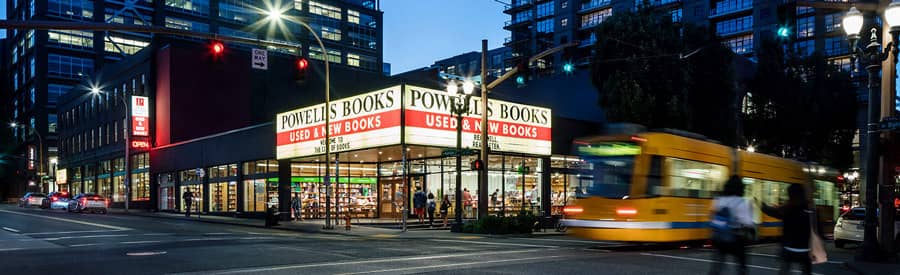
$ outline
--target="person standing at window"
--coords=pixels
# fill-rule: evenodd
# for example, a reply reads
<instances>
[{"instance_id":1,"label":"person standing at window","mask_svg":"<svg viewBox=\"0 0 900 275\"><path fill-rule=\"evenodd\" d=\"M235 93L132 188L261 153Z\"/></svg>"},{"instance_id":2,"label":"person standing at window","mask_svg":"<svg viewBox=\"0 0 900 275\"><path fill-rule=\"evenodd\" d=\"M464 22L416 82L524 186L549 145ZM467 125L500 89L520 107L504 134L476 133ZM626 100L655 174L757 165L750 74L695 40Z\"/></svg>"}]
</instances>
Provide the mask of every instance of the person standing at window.
<instances>
[{"instance_id":1,"label":"person standing at window","mask_svg":"<svg viewBox=\"0 0 900 275\"><path fill-rule=\"evenodd\" d=\"M191 189L186 189L182 197L184 201L185 209L185 215L186 217L190 217L191 210L191 206L193 202L193 193L189 190Z\"/></svg>"}]
</instances>

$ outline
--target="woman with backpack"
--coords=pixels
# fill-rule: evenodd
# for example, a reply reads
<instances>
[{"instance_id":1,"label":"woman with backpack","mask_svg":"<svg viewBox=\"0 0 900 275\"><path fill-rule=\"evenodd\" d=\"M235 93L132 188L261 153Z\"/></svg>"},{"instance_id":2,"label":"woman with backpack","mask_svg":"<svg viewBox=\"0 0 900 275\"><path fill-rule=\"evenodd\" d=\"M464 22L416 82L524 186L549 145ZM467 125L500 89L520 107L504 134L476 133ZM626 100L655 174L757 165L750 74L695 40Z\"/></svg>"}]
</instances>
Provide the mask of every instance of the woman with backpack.
<instances>
[{"instance_id":1,"label":"woman with backpack","mask_svg":"<svg viewBox=\"0 0 900 275\"><path fill-rule=\"evenodd\" d=\"M450 202L449 196L445 194L442 199L442 202L440 208L440 213L442 217L443 221L443 227L447 227L448 223L448 217L449 219L448 211L450 207L451 203Z\"/></svg>"},{"instance_id":2,"label":"woman with backpack","mask_svg":"<svg viewBox=\"0 0 900 275\"><path fill-rule=\"evenodd\" d=\"M429 192L427 196L427 210L429 222L429 227L433 227L434 214L436 207L435 197L434 194Z\"/></svg>"},{"instance_id":3,"label":"woman with backpack","mask_svg":"<svg viewBox=\"0 0 900 275\"><path fill-rule=\"evenodd\" d=\"M711 226L713 230L712 239L716 251L713 256L710 274L720 274L726 255L734 256L739 265L738 274L747 274L746 251L746 243L755 233L755 224L753 220L751 203L744 198L744 187L739 176L731 176L725 185L721 196L715 198L713 205L713 214Z\"/></svg>"}]
</instances>

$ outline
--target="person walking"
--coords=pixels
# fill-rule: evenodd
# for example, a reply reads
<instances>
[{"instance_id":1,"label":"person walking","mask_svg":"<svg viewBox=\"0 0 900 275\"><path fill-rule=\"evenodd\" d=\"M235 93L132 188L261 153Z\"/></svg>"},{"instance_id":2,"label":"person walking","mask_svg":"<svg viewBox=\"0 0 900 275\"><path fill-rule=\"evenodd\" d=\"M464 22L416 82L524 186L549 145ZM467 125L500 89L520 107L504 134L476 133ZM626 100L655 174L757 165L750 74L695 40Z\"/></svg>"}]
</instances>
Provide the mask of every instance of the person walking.
<instances>
[{"instance_id":1,"label":"person walking","mask_svg":"<svg viewBox=\"0 0 900 275\"><path fill-rule=\"evenodd\" d=\"M184 201L185 209L185 217L190 217L191 212L191 208L193 201L193 194L190 190L189 188L183 193L182 197Z\"/></svg>"},{"instance_id":2,"label":"person walking","mask_svg":"<svg viewBox=\"0 0 900 275\"><path fill-rule=\"evenodd\" d=\"M716 250L713 256L710 274L720 274L727 254L735 257L739 267L738 274L748 274L746 255L746 242L751 239L755 233L755 224L752 217L752 208L750 203L743 197L744 187L739 176L733 176L726 182L721 196L715 198L713 205L713 215L711 220L712 234L712 240Z\"/></svg>"},{"instance_id":3,"label":"person walking","mask_svg":"<svg viewBox=\"0 0 900 275\"><path fill-rule=\"evenodd\" d=\"M447 227L448 223L448 217L449 219L448 211L450 207L451 203L450 202L449 196L445 194L442 199L442 202L440 208L440 213L442 217L443 221L443 227Z\"/></svg>"},{"instance_id":4,"label":"person walking","mask_svg":"<svg viewBox=\"0 0 900 275\"><path fill-rule=\"evenodd\" d=\"M291 201L291 207L293 211L294 216L294 220L300 220L302 221L301 205L301 201L299 196L300 195L296 193Z\"/></svg>"},{"instance_id":5,"label":"person walking","mask_svg":"<svg viewBox=\"0 0 900 275\"><path fill-rule=\"evenodd\" d=\"M416 187L416 191L414 194L413 201L415 212L420 224L424 224L425 213L425 209L427 201L425 193L421 189L421 187Z\"/></svg>"},{"instance_id":6,"label":"person walking","mask_svg":"<svg viewBox=\"0 0 900 275\"><path fill-rule=\"evenodd\" d=\"M465 213L465 217L469 217L473 207L472 202L473 199L467 188L464 188L463 197L463 201Z\"/></svg>"},{"instance_id":7,"label":"person walking","mask_svg":"<svg viewBox=\"0 0 900 275\"><path fill-rule=\"evenodd\" d=\"M781 256L782 262L780 274L789 274L791 265L795 263L800 265L803 274L812 274L812 265L810 254L810 241L811 237L813 212L809 208L805 190L803 186L799 184L791 184L788 188L788 200L783 206L777 207L772 207L763 203L761 208L764 213L768 215L783 221L781 242L782 246Z\"/></svg>"},{"instance_id":8,"label":"person walking","mask_svg":"<svg viewBox=\"0 0 900 275\"><path fill-rule=\"evenodd\" d=\"M427 210L429 222L429 227L433 226L434 217L434 213L436 209L436 205L435 198L434 194L429 192L427 196Z\"/></svg>"}]
</instances>

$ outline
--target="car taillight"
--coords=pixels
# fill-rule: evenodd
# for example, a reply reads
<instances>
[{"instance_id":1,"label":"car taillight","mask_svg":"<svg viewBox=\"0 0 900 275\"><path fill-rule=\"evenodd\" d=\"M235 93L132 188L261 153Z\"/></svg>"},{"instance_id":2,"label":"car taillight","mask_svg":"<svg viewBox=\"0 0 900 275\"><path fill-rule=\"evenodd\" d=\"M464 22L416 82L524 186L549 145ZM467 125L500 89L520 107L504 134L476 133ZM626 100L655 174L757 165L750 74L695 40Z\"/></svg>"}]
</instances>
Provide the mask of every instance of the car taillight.
<instances>
[{"instance_id":1,"label":"car taillight","mask_svg":"<svg viewBox=\"0 0 900 275\"><path fill-rule=\"evenodd\" d=\"M54 196L55 197L51 197L51 201L57 201L58 199L58 198Z\"/></svg>"},{"instance_id":2,"label":"car taillight","mask_svg":"<svg viewBox=\"0 0 900 275\"><path fill-rule=\"evenodd\" d=\"M98 196L95 196L91 199L94 200L100 200L102 199Z\"/></svg>"},{"instance_id":3,"label":"car taillight","mask_svg":"<svg viewBox=\"0 0 900 275\"><path fill-rule=\"evenodd\" d=\"M569 215L573 215L580 214L585 210L580 206L565 206L563 209L564 214Z\"/></svg>"},{"instance_id":4,"label":"car taillight","mask_svg":"<svg viewBox=\"0 0 900 275\"><path fill-rule=\"evenodd\" d=\"M620 216L633 216L637 214L638 213L637 209L633 208L617 208L616 210L616 214Z\"/></svg>"},{"instance_id":5,"label":"car taillight","mask_svg":"<svg viewBox=\"0 0 900 275\"><path fill-rule=\"evenodd\" d=\"M86 204L87 199L85 198L81 198L81 202L82 204Z\"/></svg>"}]
</instances>

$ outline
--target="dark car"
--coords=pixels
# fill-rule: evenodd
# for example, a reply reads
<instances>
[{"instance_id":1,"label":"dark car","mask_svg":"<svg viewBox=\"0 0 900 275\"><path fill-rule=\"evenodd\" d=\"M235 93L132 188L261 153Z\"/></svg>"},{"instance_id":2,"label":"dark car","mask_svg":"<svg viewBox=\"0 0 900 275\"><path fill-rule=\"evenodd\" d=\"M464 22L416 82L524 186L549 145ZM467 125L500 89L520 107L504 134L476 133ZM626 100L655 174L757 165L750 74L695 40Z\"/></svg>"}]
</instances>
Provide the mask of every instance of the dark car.
<instances>
[{"instance_id":1,"label":"dark car","mask_svg":"<svg viewBox=\"0 0 900 275\"><path fill-rule=\"evenodd\" d=\"M18 206L21 207L41 207L43 199L47 196L45 194L36 192L29 192L19 199Z\"/></svg>"},{"instance_id":2,"label":"dark car","mask_svg":"<svg viewBox=\"0 0 900 275\"><path fill-rule=\"evenodd\" d=\"M105 198L99 195L92 193L84 193L76 196L69 201L67 209L68 212L86 212L99 213L106 214L108 210L109 201Z\"/></svg>"},{"instance_id":3,"label":"dark car","mask_svg":"<svg viewBox=\"0 0 900 275\"><path fill-rule=\"evenodd\" d=\"M52 192L48 194L49 195L42 200L41 208L50 209L67 209L70 198L68 192L61 191L63 192Z\"/></svg>"}]
</instances>

